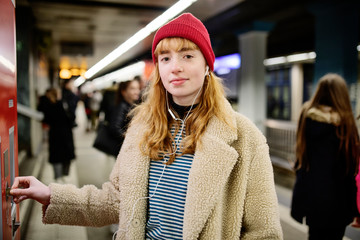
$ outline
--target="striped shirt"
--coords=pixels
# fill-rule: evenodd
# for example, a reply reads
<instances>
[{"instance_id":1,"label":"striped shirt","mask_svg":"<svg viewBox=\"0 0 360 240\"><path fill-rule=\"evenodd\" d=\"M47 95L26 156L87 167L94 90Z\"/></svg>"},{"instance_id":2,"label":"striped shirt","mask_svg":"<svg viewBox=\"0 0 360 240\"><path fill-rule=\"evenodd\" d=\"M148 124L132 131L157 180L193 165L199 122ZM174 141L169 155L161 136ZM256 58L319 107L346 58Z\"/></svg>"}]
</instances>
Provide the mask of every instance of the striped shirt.
<instances>
[{"instance_id":1,"label":"striped shirt","mask_svg":"<svg viewBox=\"0 0 360 240\"><path fill-rule=\"evenodd\" d=\"M149 182L149 196L153 196L149 200L148 215L148 219L146 227L146 239L182 239L183 233L183 223L184 211L187 188L188 178L193 159L193 154L186 154L182 156L177 156L172 164L168 165L163 164L163 161L151 161L150 165ZM165 155L164 160L166 161L170 158ZM181 139L178 133L175 142L179 136L179 144ZM170 133L174 134L174 128L172 128ZM181 152L177 145L177 153Z\"/></svg>"}]
</instances>

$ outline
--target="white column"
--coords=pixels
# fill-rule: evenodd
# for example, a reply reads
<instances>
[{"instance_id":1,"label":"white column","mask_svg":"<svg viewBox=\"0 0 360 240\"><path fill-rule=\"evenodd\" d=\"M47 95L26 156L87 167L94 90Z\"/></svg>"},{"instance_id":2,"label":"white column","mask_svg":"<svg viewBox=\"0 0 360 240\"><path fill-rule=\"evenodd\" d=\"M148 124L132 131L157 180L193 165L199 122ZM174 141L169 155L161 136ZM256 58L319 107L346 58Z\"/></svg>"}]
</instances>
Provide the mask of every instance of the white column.
<instances>
[{"instance_id":1,"label":"white column","mask_svg":"<svg viewBox=\"0 0 360 240\"><path fill-rule=\"evenodd\" d=\"M264 124L266 117L266 93L265 70L263 62L266 56L266 46L268 33L264 31L251 31L246 33L239 35L240 47L241 62L240 77L241 75L238 91L238 111L246 116L255 123L258 128L264 133Z\"/></svg>"},{"instance_id":2,"label":"white column","mask_svg":"<svg viewBox=\"0 0 360 240\"><path fill-rule=\"evenodd\" d=\"M296 122L297 122L299 117L303 101L303 85L304 77L302 64L297 63L299 64L296 64L292 65L291 72L291 121Z\"/></svg>"}]
</instances>

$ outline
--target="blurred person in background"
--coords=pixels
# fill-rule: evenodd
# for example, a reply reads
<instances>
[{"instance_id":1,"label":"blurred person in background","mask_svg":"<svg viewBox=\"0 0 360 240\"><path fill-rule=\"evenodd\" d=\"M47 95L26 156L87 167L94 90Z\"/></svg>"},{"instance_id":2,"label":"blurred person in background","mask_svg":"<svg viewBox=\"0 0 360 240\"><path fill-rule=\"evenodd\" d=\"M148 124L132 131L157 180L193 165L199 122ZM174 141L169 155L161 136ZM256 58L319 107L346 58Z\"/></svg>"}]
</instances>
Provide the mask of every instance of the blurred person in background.
<instances>
[{"instance_id":1,"label":"blurred person in background","mask_svg":"<svg viewBox=\"0 0 360 240\"><path fill-rule=\"evenodd\" d=\"M49 127L48 137L49 151L49 161L52 165L54 170L54 177L56 181L61 183L65 182L64 177L69 175L71 160L75 158L74 143L72 130L74 122L73 123L73 118L69 118L69 115L67 114L62 102L60 90L55 88L51 88L47 91L46 95L48 99L46 105L42 104L38 109L44 113L44 121Z\"/></svg>"},{"instance_id":2,"label":"blurred person in background","mask_svg":"<svg viewBox=\"0 0 360 240\"><path fill-rule=\"evenodd\" d=\"M139 98L136 102L136 104L140 104L143 100L143 95L149 82L145 80L142 76L138 75L133 78L133 80L134 80L138 81L140 86L140 93Z\"/></svg>"},{"instance_id":3,"label":"blurred person in background","mask_svg":"<svg viewBox=\"0 0 360 240\"><path fill-rule=\"evenodd\" d=\"M96 130L99 118L100 107L103 97L102 93L98 90L94 90L91 96L89 105L91 114L91 128L92 130Z\"/></svg>"},{"instance_id":4,"label":"blurred person in background","mask_svg":"<svg viewBox=\"0 0 360 240\"><path fill-rule=\"evenodd\" d=\"M43 139L44 141L48 141L48 136L49 126L47 123L46 115L44 114L47 110L52 104L52 88L48 88L45 93L45 94L39 97L38 101L37 110L43 113L42 125L43 133Z\"/></svg>"},{"instance_id":5,"label":"blurred person in background","mask_svg":"<svg viewBox=\"0 0 360 240\"><path fill-rule=\"evenodd\" d=\"M79 98L74 92L74 80L72 79L65 79L62 86L62 98L61 100L65 111L67 115L69 120L72 121L73 127L77 127L76 118L76 110L79 99Z\"/></svg>"},{"instance_id":6,"label":"blurred person in background","mask_svg":"<svg viewBox=\"0 0 360 240\"><path fill-rule=\"evenodd\" d=\"M84 108L87 120L86 123L86 132L89 132L91 129L92 122L91 121L91 116L90 101L92 94L91 92L86 92L82 94L82 98L81 98L84 104Z\"/></svg>"},{"instance_id":7,"label":"blurred person in background","mask_svg":"<svg viewBox=\"0 0 360 240\"><path fill-rule=\"evenodd\" d=\"M356 193L355 176L358 170L359 138L351 106L346 82L342 77L336 74L326 74L319 81L316 91L311 100L305 103L302 110L298 125L296 147L296 180L293 192L291 215L294 219L301 223L306 219L306 223L309 227L308 240L326 239L331 240L342 240L344 235L346 226L350 224L358 212L356 208Z\"/></svg>"},{"instance_id":8,"label":"blurred person in background","mask_svg":"<svg viewBox=\"0 0 360 240\"><path fill-rule=\"evenodd\" d=\"M122 144L124 140L126 130L130 121L130 117L128 115L130 111L134 105L139 99L140 93L140 85L139 81L135 80L128 80L130 81L121 82L119 85L116 96L115 106L111 114L109 125L110 130L113 135L118 141L119 147L117 152L119 152Z\"/></svg>"},{"instance_id":9,"label":"blurred person in background","mask_svg":"<svg viewBox=\"0 0 360 240\"><path fill-rule=\"evenodd\" d=\"M116 95L118 87L118 83L115 81L114 81L111 86L105 89L103 93L103 97L100 106L100 121L105 121L109 122L110 120L111 113L115 106L116 100Z\"/></svg>"},{"instance_id":10,"label":"blurred person in background","mask_svg":"<svg viewBox=\"0 0 360 240\"><path fill-rule=\"evenodd\" d=\"M112 110L108 105L107 108L107 112L105 115L105 120L100 121L97 131L97 135L92 146L108 155L116 157L120 150L128 124L130 120L128 114L132 107L139 98L140 90L139 82L136 80L129 81L121 82L117 89L115 98L113 103L109 104L113 106Z\"/></svg>"}]
</instances>

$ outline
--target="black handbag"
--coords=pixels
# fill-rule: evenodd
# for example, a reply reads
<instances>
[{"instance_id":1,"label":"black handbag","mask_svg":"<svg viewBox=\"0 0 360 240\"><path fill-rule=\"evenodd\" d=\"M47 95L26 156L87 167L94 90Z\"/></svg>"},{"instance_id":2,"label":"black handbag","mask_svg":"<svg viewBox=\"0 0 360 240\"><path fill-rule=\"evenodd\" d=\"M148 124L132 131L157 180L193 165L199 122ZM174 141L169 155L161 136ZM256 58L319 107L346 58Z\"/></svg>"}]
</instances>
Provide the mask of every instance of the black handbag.
<instances>
[{"instance_id":1,"label":"black handbag","mask_svg":"<svg viewBox=\"0 0 360 240\"><path fill-rule=\"evenodd\" d=\"M107 154L108 154L112 155L116 157L118 154L120 150L121 144L117 138L112 135L107 123L108 122L101 122L98 124L97 135L93 144L93 147Z\"/></svg>"}]
</instances>

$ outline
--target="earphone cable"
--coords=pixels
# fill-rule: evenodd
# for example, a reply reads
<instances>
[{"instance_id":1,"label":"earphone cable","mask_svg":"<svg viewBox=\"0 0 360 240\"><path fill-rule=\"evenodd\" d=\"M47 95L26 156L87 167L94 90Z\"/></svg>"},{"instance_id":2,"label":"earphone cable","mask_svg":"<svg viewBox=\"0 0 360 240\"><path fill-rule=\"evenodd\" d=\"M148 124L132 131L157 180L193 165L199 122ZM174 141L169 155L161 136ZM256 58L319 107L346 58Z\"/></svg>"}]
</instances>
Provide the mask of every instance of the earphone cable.
<instances>
[{"instance_id":1,"label":"earphone cable","mask_svg":"<svg viewBox=\"0 0 360 240\"><path fill-rule=\"evenodd\" d=\"M134 217L135 212L135 208L137 204L140 200L150 199L155 196L157 189L162 178L164 174L166 166L166 161L164 161L164 166L162 172L156 185L154 191L150 196L139 198L136 200L133 206L131 215L130 219L127 224L125 229L118 229L113 235L111 240L115 240L115 238L118 232L127 232ZM202 89L203 85L202 85L195 97L190 108L188 112L184 119L176 118L175 116L174 120L177 121L181 121L181 126L180 133L176 138L176 134L175 137L175 142L174 140L175 149L173 153L165 154L163 155L168 156L170 156L177 153L175 152L179 149L180 149L179 143L180 143L185 125L186 125L186 121L189 116L191 111L193 108L195 102ZM169 109L168 96L167 90L166 93L166 101L168 109Z\"/></svg>"}]
</instances>

